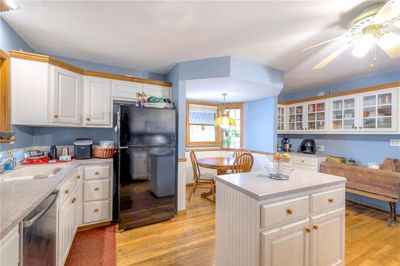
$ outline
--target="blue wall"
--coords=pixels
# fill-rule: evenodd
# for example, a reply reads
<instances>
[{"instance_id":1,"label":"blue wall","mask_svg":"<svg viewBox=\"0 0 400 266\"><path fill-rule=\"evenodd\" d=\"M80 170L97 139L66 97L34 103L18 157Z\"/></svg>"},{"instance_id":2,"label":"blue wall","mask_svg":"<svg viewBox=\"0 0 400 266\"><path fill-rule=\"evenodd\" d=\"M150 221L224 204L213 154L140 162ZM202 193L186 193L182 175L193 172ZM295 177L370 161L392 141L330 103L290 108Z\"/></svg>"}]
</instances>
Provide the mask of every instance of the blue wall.
<instances>
[{"instance_id":1,"label":"blue wall","mask_svg":"<svg viewBox=\"0 0 400 266\"><path fill-rule=\"evenodd\" d=\"M347 134L339 135L333 134L323 135L317 134L310 135L280 134L278 141L284 136L290 137L293 145L293 149L297 149L302 139L309 138L315 139L317 145L323 145L325 149L322 154L352 158L356 160L358 164L366 166L370 162L381 162L387 157L396 158L400 158L400 147L390 147L390 139L400 139L400 134L386 135L357 135ZM307 90L289 94L284 94L279 96L279 100L284 101L289 101L316 96L319 91L329 91L332 93L353 90L372 86L400 81L400 68L385 72L361 77L350 80ZM346 196L352 200L386 210L389 210L386 203L360 196L349 194ZM397 212L400 213L400 207L399 205Z\"/></svg>"},{"instance_id":2,"label":"blue wall","mask_svg":"<svg viewBox=\"0 0 400 266\"><path fill-rule=\"evenodd\" d=\"M0 48L7 53L9 53L9 50L18 50L22 49L24 51L30 52L34 52L34 50L16 33L7 23L4 19L0 17Z\"/></svg>"},{"instance_id":3,"label":"blue wall","mask_svg":"<svg viewBox=\"0 0 400 266\"><path fill-rule=\"evenodd\" d=\"M243 144L243 146L245 149L269 152L272 152L276 150L276 122L275 124L276 116L276 111L277 97L271 97L263 99L245 103L244 106Z\"/></svg>"}]
</instances>

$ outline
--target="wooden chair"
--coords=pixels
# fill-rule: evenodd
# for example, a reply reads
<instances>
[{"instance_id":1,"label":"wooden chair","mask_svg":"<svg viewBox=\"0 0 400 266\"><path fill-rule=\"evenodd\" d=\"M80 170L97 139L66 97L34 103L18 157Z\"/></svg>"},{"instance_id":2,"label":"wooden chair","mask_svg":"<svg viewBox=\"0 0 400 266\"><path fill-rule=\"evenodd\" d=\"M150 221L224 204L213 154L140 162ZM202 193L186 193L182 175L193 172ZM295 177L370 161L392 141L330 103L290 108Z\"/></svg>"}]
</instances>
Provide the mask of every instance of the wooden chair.
<instances>
[{"instance_id":1,"label":"wooden chair","mask_svg":"<svg viewBox=\"0 0 400 266\"><path fill-rule=\"evenodd\" d=\"M192 165L193 170L194 182L193 186L188 198L189 202L191 198L197 187L210 188L210 191L214 198L215 200L215 185L214 176L210 174L202 174L200 171L199 164L198 166L197 158L194 151L190 151L190 157Z\"/></svg>"},{"instance_id":2,"label":"wooden chair","mask_svg":"<svg viewBox=\"0 0 400 266\"><path fill-rule=\"evenodd\" d=\"M239 157L243 154L246 153L251 153L247 150L243 149L236 149L233 154L233 158L237 159Z\"/></svg>"},{"instance_id":3,"label":"wooden chair","mask_svg":"<svg viewBox=\"0 0 400 266\"><path fill-rule=\"evenodd\" d=\"M250 172L252 168L254 161L254 159L251 153L244 153L237 158L236 158L233 164L232 171L233 174L237 173L241 173Z\"/></svg>"}]
</instances>

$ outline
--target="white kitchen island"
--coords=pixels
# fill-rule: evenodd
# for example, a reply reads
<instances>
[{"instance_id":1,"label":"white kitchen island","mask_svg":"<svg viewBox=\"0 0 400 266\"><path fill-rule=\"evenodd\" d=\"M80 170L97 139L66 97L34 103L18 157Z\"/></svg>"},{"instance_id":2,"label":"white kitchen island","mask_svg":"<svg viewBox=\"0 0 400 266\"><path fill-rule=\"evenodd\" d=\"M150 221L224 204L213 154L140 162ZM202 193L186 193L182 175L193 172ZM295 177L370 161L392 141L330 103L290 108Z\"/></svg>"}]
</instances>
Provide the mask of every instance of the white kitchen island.
<instances>
[{"instance_id":1,"label":"white kitchen island","mask_svg":"<svg viewBox=\"0 0 400 266\"><path fill-rule=\"evenodd\" d=\"M274 180L266 177L266 172L255 172L239 174L217 176L216 205L216 266L230 265L247 266L257 265L268 266L344 265L345 225L345 178L301 169L295 169L287 181Z\"/></svg>"}]
</instances>

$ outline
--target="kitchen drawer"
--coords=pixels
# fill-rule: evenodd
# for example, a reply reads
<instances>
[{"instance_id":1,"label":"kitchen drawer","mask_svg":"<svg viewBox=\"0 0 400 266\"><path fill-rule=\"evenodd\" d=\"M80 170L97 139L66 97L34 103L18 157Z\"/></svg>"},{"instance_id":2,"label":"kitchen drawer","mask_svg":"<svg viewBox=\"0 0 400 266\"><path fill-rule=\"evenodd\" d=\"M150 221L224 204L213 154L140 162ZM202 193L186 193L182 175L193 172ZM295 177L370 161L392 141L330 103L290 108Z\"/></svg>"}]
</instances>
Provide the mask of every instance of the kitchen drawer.
<instances>
[{"instance_id":1,"label":"kitchen drawer","mask_svg":"<svg viewBox=\"0 0 400 266\"><path fill-rule=\"evenodd\" d=\"M326 209L338 206L344 204L345 200L345 191L344 187L339 189L334 190L313 194L311 196L311 211L313 212L317 212Z\"/></svg>"},{"instance_id":2,"label":"kitchen drawer","mask_svg":"<svg viewBox=\"0 0 400 266\"><path fill-rule=\"evenodd\" d=\"M77 186L78 185L78 181L80 178L79 171L77 170L75 170L69 179L60 187L59 192L59 201L60 205L70 196Z\"/></svg>"},{"instance_id":3,"label":"kitchen drawer","mask_svg":"<svg viewBox=\"0 0 400 266\"><path fill-rule=\"evenodd\" d=\"M302 218L307 216L309 212L309 196L300 197L279 202L263 205L261 207L261 227L263 228L272 226L280 223L285 222L299 218Z\"/></svg>"},{"instance_id":4,"label":"kitchen drawer","mask_svg":"<svg viewBox=\"0 0 400 266\"><path fill-rule=\"evenodd\" d=\"M97 180L85 181L84 184L84 189L83 193L84 197L84 201L89 201L106 199L110 198L110 180L106 179L107 180Z\"/></svg>"},{"instance_id":5,"label":"kitchen drawer","mask_svg":"<svg viewBox=\"0 0 400 266\"><path fill-rule=\"evenodd\" d=\"M110 217L110 203L109 199L104 201L100 201L84 203L83 206L83 223L85 224L103 221L106 220L111 220Z\"/></svg>"},{"instance_id":6,"label":"kitchen drawer","mask_svg":"<svg viewBox=\"0 0 400 266\"><path fill-rule=\"evenodd\" d=\"M294 155L292 159L294 164L300 165L311 166L315 167L317 164L317 159L315 158L303 156Z\"/></svg>"},{"instance_id":7,"label":"kitchen drawer","mask_svg":"<svg viewBox=\"0 0 400 266\"><path fill-rule=\"evenodd\" d=\"M85 167L83 173L84 171L84 179L90 179L105 178L109 178L110 176L110 166L93 166L89 167Z\"/></svg>"}]
</instances>

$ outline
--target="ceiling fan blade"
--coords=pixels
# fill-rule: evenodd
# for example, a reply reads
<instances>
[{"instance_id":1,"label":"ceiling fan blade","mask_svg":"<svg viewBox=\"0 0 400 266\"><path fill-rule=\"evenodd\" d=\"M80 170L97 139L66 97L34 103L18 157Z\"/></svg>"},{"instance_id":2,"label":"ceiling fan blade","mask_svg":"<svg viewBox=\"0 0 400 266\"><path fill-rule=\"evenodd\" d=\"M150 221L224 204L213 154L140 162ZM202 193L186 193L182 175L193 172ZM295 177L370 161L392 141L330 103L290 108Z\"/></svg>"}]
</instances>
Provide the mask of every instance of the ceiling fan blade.
<instances>
[{"instance_id":1,"label":"ceiling fan blade","mask_svg":"<svg viewBox=\"0 0 400 266\"><path fill-rule=\"evenodd\" d=\"M400 57L400 36L391 32L384 34L381 38L376 39L376 42L378 45L389 57L394 58Z\"/></svg>"},{"instance_id":2,"label":"ceiling fan blade","mask_svg":"<svg viewBox=\"0 0 400 266\"><path fill-rule=\"evenodd\" d=\"M337 37L321 42L308 47L300 50L297 53L297 54L302 53L304 52L315 48L321 46L335 41L344 39L349 37L348 36L344 34Z\"/></svg>"},{"instance_id":3,"label":"ceiling fan blade","mask_svg":"<svg viewBox=\"0 0 400 266\"><path fill-rule=\"evenodd\" d=\"M394 19L400 15L400 0L388 0L377 13L373 19L374 24L381 24L387 21Z\"/></svg>"},{"instance_id":4,"label":"ceiling fan blade","mask_svg":"<svg viewBox=\"0 0 400 266\"><path fill-rule=\"evenodd\" d=\"M320 69L326 66L327 65L346 50L354 43L350 42L348 43L347 43L335 51L320 62L311 69L315 70Z\"/></svg>"}]
</instances>

